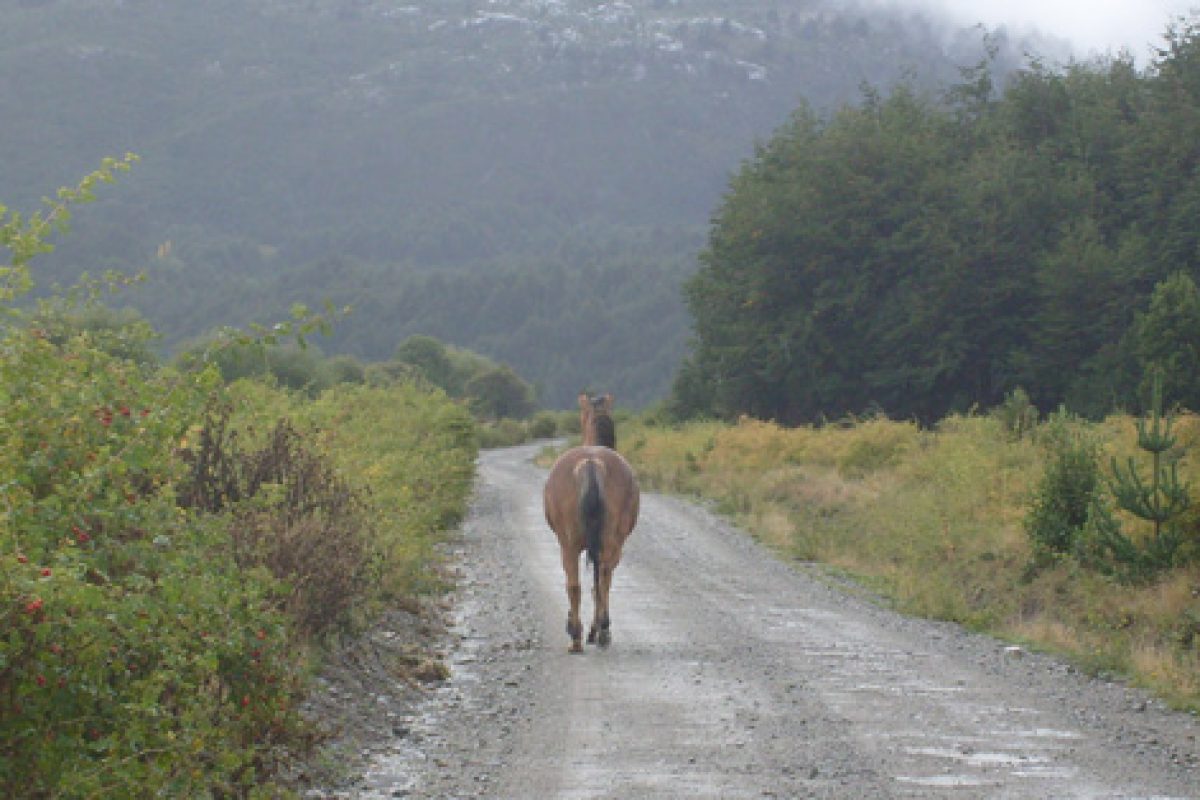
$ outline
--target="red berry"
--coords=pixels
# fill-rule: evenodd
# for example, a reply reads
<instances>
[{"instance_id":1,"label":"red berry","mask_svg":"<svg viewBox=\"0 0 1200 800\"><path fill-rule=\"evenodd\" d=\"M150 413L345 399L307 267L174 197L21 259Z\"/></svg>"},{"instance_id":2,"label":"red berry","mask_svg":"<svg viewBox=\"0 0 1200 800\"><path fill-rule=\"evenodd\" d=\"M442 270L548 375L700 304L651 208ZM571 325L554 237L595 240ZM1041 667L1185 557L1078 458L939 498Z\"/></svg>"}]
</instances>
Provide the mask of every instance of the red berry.
<instances>
[{"instance_id":1,"label":"red berry","mask_svg":"<svg viewBox=\"0 0 1200 800\"><path fill-rule=\"evenodd\" d=\"M129 407L125 406L120 406L119 412L122 416L129 417L131 413Z\"/></svg>"},{"instance_id":2,"label":"red berry","mask_svg":"<svg viewBox=\"0 0 1200 800\"><path fill-rule=\"evenodd\" d=\"M52 571L49 567L41 569L40 573L42 577L49 577L52 575Z\"/></svg>"},{"instance_id":3,"label":"red berry","mask_svg":"<svg viewBox=\"0 0 1200 800\"><path fill-rule=\"evenodd\" d=\"M63 649L61 645L56 643L50 645L48 649L55 655L61 655Z\"/></svg>"},{"instance_id":4,"label":"red berry","mask_svg":"<svg viewBox=\"0 0 1200 800\"><path fill-rule=\"evenodd\" d=\"M36 681L39 687L43 687L46 686L47 680L44 675L40 674L36 676Z\"/></svg>"},{"instance_id":5,"label":"red berry","mask_svg":"<svg viewBox=\"0 0 1200 800\"><path fill-rule=\"evenodd\" d=\"M23 564L28 563L28 557L22 554L17 554L17 562Z\"/></svg>"},{"instance_id":6,"label":"red berry","mask_svg":"<svg viewBox=\"0 0 1200 800\"><path fill-rule=\"evenodd\" d=\"M77 537L77 541L82 544L87 542L91 539L90 535L86 532L80 532Z\"/></svg>"},{"instance_id":7,"label":"red berry","mask_svg":"<svg viewBox=\"0 0 1200 800\"><path fill-rule=\"evenodd\" d=\"M244 695L241 701L242 707L247 707L250 703L250 699L248 695Z\"/></svg>"},{"instance_id":8,"label":"red berry","mask_svg":"<svg viewBox=\"0 0 1200 800\"><path fill-rule=\"evenodd\" d=\"M36 614L43 608L43 600L39 598L36 598L25 606L26 613L31 614Z\"/></svg>"}]
</instances>

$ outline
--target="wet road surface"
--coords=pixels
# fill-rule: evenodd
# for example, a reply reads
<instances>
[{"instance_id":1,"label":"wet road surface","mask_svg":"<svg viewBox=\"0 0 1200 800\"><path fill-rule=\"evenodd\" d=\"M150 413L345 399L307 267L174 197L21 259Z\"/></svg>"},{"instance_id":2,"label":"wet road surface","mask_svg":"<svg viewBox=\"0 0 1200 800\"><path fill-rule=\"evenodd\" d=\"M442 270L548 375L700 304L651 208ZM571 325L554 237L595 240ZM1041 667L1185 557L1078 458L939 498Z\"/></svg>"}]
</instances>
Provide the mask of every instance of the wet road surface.
<instances>
[{"instance_id":1,"label":"wet road surface","mask_svg":"<svg viewBox=\"0 0 1200 800\"><path fill-rule=\"evenodd\" d=\"M484 452L476 497L456 553L462 587L456 599L451 678L427 698L388 742L353 797L638 798L1200 798L1200 724L1120 685L1089 679L1064 664L944 624L909 619L836 589L805 567L785 565L706 510L684 501L644 493L641 518L613 580L611 647L569 656L564 628L566 597L557 544L542 515L541 490L545 472L531 463L536 446ZM584 620L590 619L590 574L585 583Z\"/></svg>"}]
</instances>

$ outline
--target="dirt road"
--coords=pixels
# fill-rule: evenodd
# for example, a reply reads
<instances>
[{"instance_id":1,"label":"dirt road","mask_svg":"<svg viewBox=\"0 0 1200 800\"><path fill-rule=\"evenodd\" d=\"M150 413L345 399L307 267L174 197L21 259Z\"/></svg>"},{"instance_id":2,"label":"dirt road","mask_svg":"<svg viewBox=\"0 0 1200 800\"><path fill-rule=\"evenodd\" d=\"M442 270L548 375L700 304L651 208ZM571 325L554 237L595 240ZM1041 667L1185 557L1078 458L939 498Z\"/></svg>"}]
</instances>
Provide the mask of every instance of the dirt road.
<instances>
[{"instance_id":1,"label":"dirt road","mask_svg":"<svg viewBox=\"0 0 1200 800\"><path fill-rule=\"evenodd\" d=\"M1081 676L1069 667L942 624L908 619L829 587L800 567L786 566L703 509L675 499L644 495L641 516L612 586L613 646L568 656L564 626L566 599L556 541L543 520L540 495L544 472L529 463L536 447L485 452L477 494L459 551L464 588L458 597L451 675L395 732L352 797L633 798L884 798L888 797L1087 798L1200 797L1200 727L1194 717L1170 713L1138 691ZM585 586L585 620L590 612L590 580Z\"/></svg>"}]
</instances>

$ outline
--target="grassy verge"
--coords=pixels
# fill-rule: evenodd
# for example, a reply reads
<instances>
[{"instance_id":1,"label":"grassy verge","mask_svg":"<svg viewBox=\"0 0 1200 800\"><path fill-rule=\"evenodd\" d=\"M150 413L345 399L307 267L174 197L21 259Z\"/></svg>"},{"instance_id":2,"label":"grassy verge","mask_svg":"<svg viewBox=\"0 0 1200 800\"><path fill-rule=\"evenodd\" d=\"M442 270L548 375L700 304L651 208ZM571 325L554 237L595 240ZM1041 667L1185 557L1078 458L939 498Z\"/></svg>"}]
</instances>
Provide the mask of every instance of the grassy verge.
<instances>
[{"instance_id":1,"label":"grassy verge","mask_svg":"<svg viewBox=\"0 0 1200 800\"><path fill-rule=\"evenodd\" d=\"M817 561L851 574L910 613L948 620L1066 656L1092 671L1124 675L1160 694L1177 707L1200 711L1200 565L1166 571L1151 583L1131 585L1083 568L1068 556L1034 567L1034 554L1022 523L1047 457L1036 436L1014 437L995 417L949 417L934 431L922 431L912 424L882 420L790 429L745 418L737 424L696 423L678 427L625 427L622 449L651 489L711 499L718 509L787 558ZM1135 452L1133 420L1116 416L1093 429L1105 453L1123 458ZM1183 446L1194 446L1200 436L1198 420L1186 417L1177 427ZM1196 485L1200 468L1194 456L1180 462L1180 471Z\"/></svg>"}]
</instances>

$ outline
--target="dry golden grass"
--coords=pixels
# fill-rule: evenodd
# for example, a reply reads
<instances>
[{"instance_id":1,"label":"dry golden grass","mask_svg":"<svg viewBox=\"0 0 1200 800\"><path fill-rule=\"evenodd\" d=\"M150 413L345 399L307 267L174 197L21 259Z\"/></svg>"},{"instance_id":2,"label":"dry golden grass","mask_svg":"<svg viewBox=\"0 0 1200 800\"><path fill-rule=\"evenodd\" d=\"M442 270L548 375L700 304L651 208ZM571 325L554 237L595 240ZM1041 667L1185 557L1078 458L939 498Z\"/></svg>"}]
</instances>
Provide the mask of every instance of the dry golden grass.
<instances>
[{"instance_id":1,"label":"dry golden grass","mask_svg":"<svg viewBox=\"0 0 1200 800\"><path fill-rule=\"evenodd\" d=\"M1034 643L1049 650L1060 652L1075 652L1083 650L1084 646L1077 631L1059 620L1039 616L1033 619L1015 624L1009 629L1014 638Z\"/></svg>"},{"instance_id":2,"label":"dry golden grass","mask_svg":"<svg viewBox=\"0 0 1200 800\"><path fill-rule=\"evenodd\" d=\"M787 557L820 561L855 575L911 613L949 619L1071 657L1088 669L1123 671L1180 706L1200 709L1200 568L1176 570L1150 586L1130 586L1084 570L1069 559L1051 567L1031 571L1032 552L1022 522L1044 467L1046 453L1033 436L1016 440L991 416L952 416L933 431L922 431L913 424L876 419L793 429L745 418L734 424L704 422L672 428L625 426L625 452L649 488L710 498L730 517ZM1138 459L1134 419L1115 417L1088 428L1101 442L1106 467L1110 457ZM1181 417L1175 428L1181 445L1200 448L1200 418ZM1193 454L1181 461L1182 475L1200 487L1200 457Z\"/></svg>"}]
</instances>

